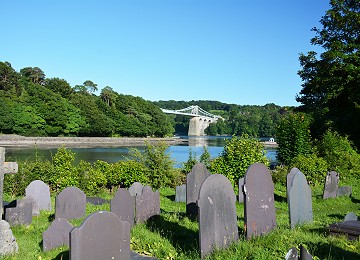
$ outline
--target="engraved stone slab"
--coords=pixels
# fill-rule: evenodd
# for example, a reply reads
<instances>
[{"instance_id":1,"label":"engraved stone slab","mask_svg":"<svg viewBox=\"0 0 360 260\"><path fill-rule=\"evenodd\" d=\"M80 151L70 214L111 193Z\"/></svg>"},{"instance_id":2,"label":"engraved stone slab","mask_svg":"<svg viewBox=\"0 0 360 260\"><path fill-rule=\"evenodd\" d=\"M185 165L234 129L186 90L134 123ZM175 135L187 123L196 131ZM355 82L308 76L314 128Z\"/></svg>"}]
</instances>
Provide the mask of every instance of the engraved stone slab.
<instances>
[{"instance_id":1,"label":"engraved stone slab","mask_svg":"<svg viewBox=\"0 0 360 260\"><path fill-rule=\"evenodd\" d=\"M86 210L86 197L85 193L76 187L72 186L66 188L56 196L55 203L55 218L65 218L69 220L79 218L85 216Z\"/></svg>"},{"instance_id":2,"label":"engraved stone slab","mask_svg":"<svg viewBox=\"0 0 360 260\"><path fill-rule=\"evenodd\" d=\"M69 246L69 234L73 227L73 226L67 219L61 218L56 218L51 224L47 230L43 232L43 251L48 251L60 246L64 245Z\"/></svg>"},{"instance_id":3,"label":"engraved stone slab","mask_svg":"<svg viewBox=\"0 0 360 260\"><path fill-rule=\"evenodd\" d=\"M294 247L290 249L285 256L285 260L299 260L298 250Z\"/></svg>"},{"instance_id":4,"label":"engraved stone slab","mask_svg":"<svg viewBox=\"0 0 360 260\"><path fill-rule=\"evenodd\" d=\"M186 185L184 184L176 187L175 202L186 202Z\"/></svg>"},{"instance_id":5,"label":"engraved stone slab","mask_svg":"<svg viewBox=\"0 0 360 260\"><path fill-rule=\"evenodd\" d=\"M153 192L151 187L149 186L145 186L142 191L141 195L136 196L135 203L135 222L138 223L145 222L151 217L156 215L160 215L160 195L158 191Z\"/></svg>"},{"instance_id":6,"label":"engraved stone slab","mask_svg":"<svg viewBox=\"0 0 360 260\"><path fill-rule=\"evenodd\" d=\"M335 198L337 194L339 179L339 175L337 172L333 171L332 171L328 173L325 180L324 191L323 195L323 199L331 198Z\"/></svg>"},{"instance_id":7,"label":"engraved stone slab","mask_svg":"<svg viewBox=\"0 0 360 260\"><path fill-rule=\"evenodd\" d=\"M242 179L239 179L238 184L238 192L239 190L238 201L240 203L244 203L245 198L244 189L244 178L240 178Z\"/></svg>"},{"instance_id":8,"label":"engraved stone slab","mask_svg":"<svg viewBox=\"0 0 360 260\"><path fill-rule=\"evenodd\" d=\"M290 224L291 228L295 228L296 225L301 225L305 223L313 221L312 204L312 193L311 189L307 183L306 176L300 171L295 174L293 178L288 200L289 202L288 206L289 210L289 214Z\"/></svg>"},{"instance_id":9,"label":"engraved stone slab","mask_svg":"<svg viewBox=\"0 0 360 260\"><path fill-rule=\"evenodd\" d=\"M104 211L99 211L88 216L81 225L81 226L73 228L70 234L70 259L85 259L89 260L108 259L122 259L126 260L130 259L130 224L126 221L122 221L117 217L115 213Z\"/></svg>"},{"instance_id":10,"label":"engraved stone slab","mask_svg":"<svg viewBox=\"0 0 360 260\"><path fill-rule=\"evenodd\" d=\"M205 179L205 180L202 184L199 194L199 198L197 202L199 210L199 236L201 256L204 257L210 253L215 248L225 248L238 239L238 232L236 210L235 201L236 203L236 197L231 183L225 176L218 174L214 174Z\"/></svg>"},{"instance_id":11,"label":"engraved stone slab","mask_svg":"<svg viewBox=\"0 0 360 260\"><path fill-rule=\"evenodd\" d=\"M195 215L199 212L198 211L196 203L197 200L199 195L199 191L203 181L209 176L211 175L211 174L203 163L196 163L193 167L191 172L187 174L186 181L186 213L189 215Z\"/></svg>"},{"instance_id":12,"label":"engraved stone slab","mask_svg":"<svg viewBox=\"0 0 360 260\"><path fill-rule=\"evenodd\" d=\"M25 191L26 191L26 197L32 200L32 214L35 215L39 215L41 210L51 211L51 207L50 192L49 186L42 181L40 180L33 180L27 187Z\"/></svg>"},{"instance_id":13,"label":"engraved stone slab","mask_svg":"<svg viewBox=\"0 0 360 260\"><path fill-rule=\"evenodd\" d=\"M4 207L5 211L5 219L11 226L20 225L30 225L32 222L32 201L28 199L24 198L26 199L18 200L14 200Z\"/></svg>"},{"instance_id":14,"label":"engraved stone slab","mask_svg":"<svg viewBox=\"0 0 360 260\"><path fill-rule=\"evenodd\" d=\"M144 186L140 183L138 182L134 182L129 188L130 195L135 197L136 196L141 194Z\"/></svg>"},{"instance_id":15,"label":"engraved stone slab","mask_svg":"<svg viewBox=\"0 0 360 260\"><path fill-rule=\"evenodd\" d=\"M252 237L266 234L276 227L276 218L274 202L274 185L269 171L265 165L260 163L255 163L249 167L245 175L245 183L244 187L246 197L244 206L245 216L245 227L247 240Z\"/></svg>"},{"instance_id":16,"label":"engraved stone slab","mask_svg":"<svg viewBox=\"0 0 360 260\"><path fill-rule=\"evenodd\" d=\"M110 205L110 211L114 213L123 221L128 221L132 227L134 224L134 213L135 201L135 197L131 196L128 190L124 188L120 188L116 193L113 199L111 200Z\"/></svg>"},{"instance_id":17,"label":"engraved stone slab","mask_svg":"<svg viewBox=\"0 0 360 260\"><path fill-rule=\"evenodd\" d=\"M4 220L0 220L0 256L4 256L13 254L17 252L18 252L18 246L15 238L10 227L9 223Z\"/></svg>"},{"instance_id":18,"label":"engraved stone slab","mask_svg":"<svg viewBox=\"0 0 360 260\"><path fill-rule=\"evenodd\" d=\"M301 171L297 168L292 168L290 172L291 173L288 173L286 178L287 198L287 202L289 205L289 194L292 184L293 179L296 174L297 173Z\"/></svg>"},{"instance_id":19,"label":"engraved stone slab","mask_svg":"<svg viewBox=\"0 0 360 260\"><path fill-rule=\"evenodd\" d=\"M350 186L342 186L338 187L338 188L336 196L338 197L343 196L350 196L352 193L352 187Z\"/></svg>"},{"instance_id":20,"label":"engraved stone slab","mask_svg":"<svg viewBox=\"0 0 360 260\"><path fill-rule=\"evenodd\" d=\"M346 221L358 221L359 219L357 215L353 212L351 212L347 214L344 219L344 223Z\"/></svg>"}]
</instances>

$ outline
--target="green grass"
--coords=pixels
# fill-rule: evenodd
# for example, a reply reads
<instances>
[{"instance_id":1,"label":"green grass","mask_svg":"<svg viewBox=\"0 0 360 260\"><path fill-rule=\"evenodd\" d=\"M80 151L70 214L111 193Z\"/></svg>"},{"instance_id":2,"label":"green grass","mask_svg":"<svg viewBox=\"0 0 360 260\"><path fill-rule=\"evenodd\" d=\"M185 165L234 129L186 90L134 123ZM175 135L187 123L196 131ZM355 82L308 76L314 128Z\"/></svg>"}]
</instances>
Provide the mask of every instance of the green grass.
<instances>
[{"instance_id":1,"label":"green grass","mask_svg":"<svg viewBox=\"0 0 360 260\"><path fill-rule=\"evenodd\" d=\"M313 206L314 222L294 229L290 229L287 204L286 203L286 187L275 185L275 202L277 221L277 228L265 236L254 238L250 240L245 240L244 227L244 205L236 203L237 210L239 234L239 240L225 250L216 251L207 259L284 259L286 253L292 247L299 248L301 244L305 246L315 259L360 259L360 241L348 241L344 236L329 236L327 228L330 223L341 221L347 213L352 211L360 216L360 185L353 186L353 196L325 200L321 199L322 187L313 188ZM131 233L131 249L141 254L154 256L160 259L200 259L199 249L198 226L197 220L188 218L185 213L185 203L174 203L175 189L165 188L160 190L161 198L161 215L154 217L146 223L133 226ZM5 259L68 259L69 255L68 247L62 247L46 252L42 252L42 233L47 229L54 217L54 212L41 212L40 216L34 217L31 225L27 227L21 226L11 228L19 246L19 251L16 255L3 258ZM109 204L98 206L87 204L87 214L101 210L109 210ZM72 224L77 226L81 224L84 218L71 221ZM349 183L341 185L352 185Z\"/></svg>"}]
</instances>

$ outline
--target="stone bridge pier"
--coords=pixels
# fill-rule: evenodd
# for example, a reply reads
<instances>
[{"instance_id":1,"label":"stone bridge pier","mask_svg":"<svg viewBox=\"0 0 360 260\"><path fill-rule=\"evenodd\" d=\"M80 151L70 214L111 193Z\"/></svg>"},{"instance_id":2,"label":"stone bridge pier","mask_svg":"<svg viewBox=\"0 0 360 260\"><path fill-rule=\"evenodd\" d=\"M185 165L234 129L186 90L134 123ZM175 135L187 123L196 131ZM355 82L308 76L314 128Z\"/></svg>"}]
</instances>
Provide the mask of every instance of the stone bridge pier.
<instances>
[{"instance_id":1,"label":"stone bridge pier","mask_svg":"<svg viewBox=\"0 0 360 260\"><path fill-rule=\"evenodd\" d=\"M194 117L190 119L188 132L188 136L203 136L205 135L204 131L209 125L211 123L215 122L215 120L208 117Z\"/></svg>"}]
</instances>

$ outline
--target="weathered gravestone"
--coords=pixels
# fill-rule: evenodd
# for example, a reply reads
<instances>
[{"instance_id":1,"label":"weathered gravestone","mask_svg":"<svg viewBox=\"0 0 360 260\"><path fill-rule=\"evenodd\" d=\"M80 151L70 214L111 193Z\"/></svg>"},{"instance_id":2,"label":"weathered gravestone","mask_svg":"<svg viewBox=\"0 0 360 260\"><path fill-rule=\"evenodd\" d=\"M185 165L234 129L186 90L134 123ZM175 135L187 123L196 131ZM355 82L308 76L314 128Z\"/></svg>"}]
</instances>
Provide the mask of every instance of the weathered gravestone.
<instances>
[{"instance_id":1,"label":"weathered gravestone","mask_svg":"<svg viewBox=\"0 0 360 260\"><path fill-rule=\"evenodd\" d=\"M347 214L344 219L344 223L346 221L355 221L359 220L358 216L353 212L351 212Z\"/></svg>"},{"instance_id":2,"label":"weathered gravestone","mask_svg":"<svg viewBox=\"0 0 360 260\"><path fill-rule=\"evenodd\" d=\"M306 250L306 248L301 245L300 246L300 254L299 254L297 249L294 247L289 250L285 257L285 260L311 260L313 259L311 254Z\"/></svg>"},{"instance_id":3,"label":"weathered gravestone","mask_svg":"<svg viewBox=\"0 0 360 260\"><path fill-rule=\"evenodd\" d=\"M276 216L274 202L274 185L269 171L265 165L260 163L255 163L249 167L245 175L244 185L245 197L244 211L246 236L249 239L254 236L266 234L276 227Z\"/></svg>"},{"instance_id":4,"label":"weathered gravestone","mask_svg":"<svg viewBox=\"0 0 360 260\"><path fill-rule=\"evenodd\" d=\"M0 210L1 216L3 213L3 190L4 178L4 174L13 174L18 172L18 164L15 162L5 162L5 149L4 147L0 147Z\"/></svg>"},{"instance_id":5,"label":"weathered gravestone","mask_svg":"<svg viewBox=\"0 0 360 260\"><path fill-rule=\"evenodd\" d=\"M128 190L124 188L120 188L116 193L113 199L111 200L110 205L110 211L114 213L123 221L128 221L132 227L134 224L134 213L135 201L135 197L131 196Z\"/></svg>"},{"instance_id":6,"label":"weathered gravestone","mask_svg":"<svg viewBox=\"0 0 360 260\"><path fill-rule=\"evenodd\" d=\"M130 224L126 221L122 221L115 213L104 211L96 212L88 216L81 225L81 226L73 228L70 234L70 259L85 259L89 260L110 259L130 259Z\"/></svg>"},{"instance_id":7,"label":"weathered gravestone","mask_svg":"<svg viewBox=\"0 0 360 260\"><path fill-rule=\"evenodd\" d=\"M196 202L198 198L200 188L204 180L211 175L211 174L203 163L196 163L193 167L191 172L187 174L186 179L186 211L187 215L196 215L198 212Z\"/></svg>"},{"instance_id":8,"label":"weathered gravestone","mask_svg":"<svg viewBox=\"0 0 360 260\"><path fill-rule=\"evenodd\" d=\"M136 196L141 194L144 186L140 183L139 182L135 182L129 187L128 191L129 190L130 195L136 197Z\"/></svg>"},{"instance_id":9,"label":"weathered gravestone","mask_svg":"<svg viewBox=\"0 0 360 260\"><path fill-rule=\"evenodd\" d=\"M339 179L339 175L337 172L333 171L332 171L328 173L325 180L324 191L323 195L323 199L332 198L336 198L338 187Z\"/></svg>"},{"instance_id":10,"label":"weathered gravestone","mask_svg":"<svg viewBox=\"0 0 360 260\"><path fill-rule=\"evenodd\" d=\"M145 222L151 217L156 215L160 215L160 195L158 191L153 192L151 187L149 186L144 186L141 195L136 196L135 201L135 222L138 223Z\"/></svg>"},{"instance_id":11,"label":"weathered gravestone","mask_svg":"<svg viewBox=\"0 0 360 260\"><path fill-rule=\"evenodd\" d=\"M336 197L345 196L350 196L352 193L352 187L350 186L340 186L340 188L339 186L336 194Z\"/></svg>"},{"instance_id":12,"label":"weathered gravestone","mask_svg":"<svg viewBox=\"0 0 360 260\"><path fill-rule=\"evenodd\" d=\"M14 200L4 207L5 211L5 219L11 226L20 225L30 225L32 222L32 201L27 198L23 198L25 199L18 200Z\"/></svg>"},{"instance_id":13,"label":"weathered gravestone","mask_svg":"<svg viewBox=\"0 0 360 260\"><path fill-rule=\"evenodd\" d=\"M66 188L57 195L55 201L55 218L65 218L69 220L79 218L85 216L86 210L86 197L85 193L76 187L72 186Z\"/></svg>"},{"instance_id":14,"label":"weathered gravestone","mask_svg":"<svg viewBox=\"0 0 360 260\"><path fill-rule=\"evenodd\" d=\"M213 174L204 180L199 191L199 198L197 202L198 206L199 226L199 237L201 256L204 257L210 253L215 248L224 248L238 239L238 231L236 211L236 205L235 207L236 197L231 183L225 176L218 174Z\"/></svg>"},{"instance_id":15,"label":"weathered gravestone","mask_svg":"<svg viewBox=\"0 0 360 260\"><path fill-rule=\"evenodd\" d=\"M313 221L312 204L312 193L311 189L308 184L305 176L302 172L298 171L295 175L292 180L292 184L290 188L288 202L289 213L290 225L292 229L297 225L301 225L305 223Z\"/></svg>"},{"instance_id":16,"label":"weathered gravestone","mask_svg":"<svg viewBox=\"0 0 360 260\"><path fill-rule=\"evenodd\" d=\"M42 181L40 180L33 180L27 187L25 191L26 191L26 198L30 199L32 202L32 214L35 215L39 215L41 210L51 211L51 207L50 192L49 186Z\"/></svg>"},{"instance_id":17,"label":"weathered gravestone","mask_svg":"<svg viewBox=\"0 0 360 260\"><path fill-rule=\"evenodd\" d=\"M0 220L0 256L4 256L13 254L17 252L18 252L18 246L15 238L10 227L9 223L4 220Z\"/></svg>"},{"instance_id":18,"label":"weathered gravestone","mask_svg":"<svg viewBox=\"0 0 360 260\"><path fill-rule=\"evenodd\" d=\"M66 219L62 218L56 218L51 224L47 230L43 232L43 251L48 251L60 246L69 246L69 234L72 229L73 229L73 225Z\"/></svg>"},{"instance_id":19,"label":"weathered gravestone","mask_svg":"<svg viewBox=\"0 0 360 260\"><path fill-rule=\"evenodd\" d=\"M105 199L98 197L86 197L86 202L91 204L94 205L102 205L106 203L109 203L109 201Z\"/></svg>"},{"instance_id":20,"label":"weathered gravestone","mask_svg":"<svg viewBox=\"0 0 360 260\"><path fill-rule=\"evenodd\" d=\"M186 202L186 185L184 184L176 187L175 202Z\"/></svg>"},{"instance_id":21,"label":"weathered gravestone","mask_svg":"<svg viewBox=\"0 0 360 260\"><path fill-rule=\"evenodd\" d=\"M301 171L297 168L292 168L290 172L291 173L288 173L286 178L287 198L287 202L289 205L289 194L291 187L294 176L299 172Z\"/></svg>"},{"instance_id":22,"label":"weathered gravestone","mask_svg":"<svg viewBox=\"0 0 360 260\"><path fill-rule=\"evenodd\" d=\"M238 189L239 193L238 198L239 203L244 203L245 198L244 189L244 178L240 178L242 179L239 179L238 184Z\"/></svg>"},{"instance_id":23,"label":"weathered gravestone","mask_svg":"<svg viewBox=\"0 0 360 260\"><path fill-rule=\"evenodd\" d=\"M360 235L360 221L354 220L349 220L347 221L334 223L329 225L329 230L331 235L337 235L341 234L342 235L346 235L349 240L358 240Z\"/></svg>"}]
</instances>

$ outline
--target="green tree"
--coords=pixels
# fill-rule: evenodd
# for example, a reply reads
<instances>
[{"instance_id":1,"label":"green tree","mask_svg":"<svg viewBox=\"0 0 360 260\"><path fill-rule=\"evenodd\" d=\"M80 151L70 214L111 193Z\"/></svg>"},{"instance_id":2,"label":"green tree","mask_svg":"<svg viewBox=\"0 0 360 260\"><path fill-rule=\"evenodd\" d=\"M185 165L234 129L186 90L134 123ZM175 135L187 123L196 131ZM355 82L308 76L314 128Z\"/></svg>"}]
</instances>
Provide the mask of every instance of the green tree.
<instances>
[{"instance_id":1,"label":"green tree","mask_svg":"<svg viewBox=\"0 0 360 260\"><path fill-rule=\"evenodd\" d=\"M18 96L20 93L21 88L20 88L18 80L19 80L19 74L14 70L9 62L0 62L0 90L9 91L13 89Z\"/></svg>"},{"instance_id":2,"label":"green tree","mask_svg":"<svg viewBox=\"0 0 360 260\"><path fill-rule=\"evenodd\" d=\"M40 68L36 67L26 67L20 70L20 72L21 76L23 76L28 79L33 83L43 85L44 83L45 78L45 74Z\"/></svg>"},{"instance_id":3,"label":"green tree","mask_svg":"<svg viewBox=\"0 0 360 260\"><path fill-rule=\"evenodd\" d=\"M312 127L312 131L315 137L320 137L327 129L332 128L342 134L347 134L360 148L360 121L352 119L360 117L360 93L357 88L360 84L360 40L360 2L356 0L330 0L330 8L320 20L323 28L313 28L316 36L311 39L311 43L320 47L324 50L319 56L316 52L311 51L306 54L301 54L299 59L302 69L298 72L303 82L302 89L297 97L297 101L301 102L303 110L313 114L314 120Z\"/></svg>"},{"instance_id":4,"label":"green tree","mask_svg":"<svg viewBox=\"0 0 360 260\"><path fill-rule=\"evenodd\" d=\"M46 84L44 86L49 89L56 93L58 93L64 98L69 98L70 96L74 91L70 85L66 80L58 78L47 78L44 83Z\"/></svg>"}]
</instances>

